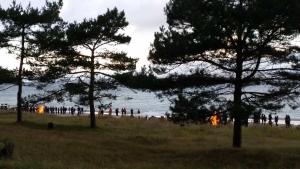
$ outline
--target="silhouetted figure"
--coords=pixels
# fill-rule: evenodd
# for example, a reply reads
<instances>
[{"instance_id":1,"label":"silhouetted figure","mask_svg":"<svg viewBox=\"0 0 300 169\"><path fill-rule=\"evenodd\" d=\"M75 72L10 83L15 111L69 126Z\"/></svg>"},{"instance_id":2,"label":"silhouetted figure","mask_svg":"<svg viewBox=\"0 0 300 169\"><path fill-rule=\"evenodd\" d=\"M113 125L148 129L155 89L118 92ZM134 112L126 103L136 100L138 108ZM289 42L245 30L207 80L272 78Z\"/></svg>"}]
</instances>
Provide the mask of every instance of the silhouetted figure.
<instances>
[{"instance_id":1,"label":"silhouetted figure","mask_svg":"<svg viewBox=\"0 0 300 169\"><path fill-rule=\"evenodd\" d=\"M125 117L127 112L125 111L127 111L125 107L124 109L124 116L125 114Z\"/></svg>"},{"instance_id":2,"label":"silhouetted figure","mask_svg":"<svg viewBox=\"0 0 300 169\"><path fill-rule=\"evenodd\" d=\"M121 116L125 115L124 114L124 108L121 108Z\"/></svg>"},{"instance_id":3,"label":"silhouetted figure","mask_svg":"<svg viewBox=\"0 0 300 169\"><path fill-rule=\"evenodd\" d=\"M165 113L167 120L171 120L171 114L167 112Z\"/></svg>"},{"instance_id":4,"label":"silhouetted figure","mask_svg":"<svg viewBox=\"0 0 300 169\"><path fill-rule=\"evenodd\" d=\"M259 112L255 112L254 115L253 119L255 124L259 124L260 122L260 117L261 117Z\"/></svg>"},{"instance_id":5,"label":"silhouetted figure","mask_svg":"<svg viewBox=\"0 0 300 169\"><path fill-rule=\"evenodd\" d=\"M110 106L109 111L109 116L113 115L112 114L112 108Z\"/></svg>"},{"instance_id":6,"label":"silhouetted figure","mask_svg":"<svg viewBox=\"0 0 300 169\"><path fill-rule=\"evenodd\" d=\"M115 110L116 116L118 116L119 110L117 107Z\"/></svg>"},{"instance_id":7,"label":"silhouetted figure","mask_svg":"<svg viewBox=\"0 0 300 169\"><path fill-rule=\"evenodd\" d=\"M80 116L81 114L81 108L79 106L77 109L77 116Z\"/></svg>"},{"instance_id":8,"label":"silhouetted figure","mask_svg":"<svg viewBox=\"0 0 300 169\"><path fill-rule=\"evenodd\" d=\"M225 125L227 125L228 119L228 114L225 112L223 112L222 115L222 123Z\"/></svg>"},{"instance_id":9,"label":"silhouetted figure","mask_svg":"<svg viewBox=\"0 0 300 169\"><path fill-rule=\"evenodd\" d=\"M102 111L103 110L101 105L98 106L99 111L98 114L99 116L103 116Z\"/></svg>"},{"instance_id":10,"label":"silhouetted figure","mask_svg":"<svg viewBox=\"0 0 300 169\"><path fill-rule=\"evenodd\" d=\"M268 121L270 122L268 122L271 127L272 125L272 117L271 112L268 116Z\"/></svg>"},{"instance_id":11,"label":"silhouetted figure","mask_svg":"<svg viewBox=\"0 0 300 169\"><path fill-rule=\"evenodd\" d=\"M262 119L262 123L265 125L267 120L266 116L264 115L266 114L262 114L261 119Z\"/></svg>"},{"instance_id":12,"label":"silhouetted figure","mask_svg":"<svg viewBox=\"0 0 300 169\"><path fill-rule=\"evenodd\" d=\"M290 125L291 120L289 115L286 115L285 120L286 127L288 128L292 125Z\"/></svg>"},{"instance_id":13,"label":"silhouetted figure","mask_svg":"<svg viewBox=\"0 0 300 169\"><path fill-rule=\"evenodd\" d=\"M74 115L75 113L75 108L73 107L71 107L71 114Z\"/></svg>"},{"instance_id":14,"label":"silhouetted figure","mask_svg":"<svg viewBox=\"0 0 300 169\"><path fill-rule=\"evenodd\" d=\"M276 115L274 119L275 121L276 126L278 126L278 123L279 117Z\"/></svg>"},{"instance_id":15,"label":"silhouetted figure","mask_svg":"<svg viewBox=\"0 0 300 169\"><path fill-rule=\"evenodd\" d=\"M133 109L130 110L131 116L132 118L133 116Z\"/></svg>"}]
</instances>

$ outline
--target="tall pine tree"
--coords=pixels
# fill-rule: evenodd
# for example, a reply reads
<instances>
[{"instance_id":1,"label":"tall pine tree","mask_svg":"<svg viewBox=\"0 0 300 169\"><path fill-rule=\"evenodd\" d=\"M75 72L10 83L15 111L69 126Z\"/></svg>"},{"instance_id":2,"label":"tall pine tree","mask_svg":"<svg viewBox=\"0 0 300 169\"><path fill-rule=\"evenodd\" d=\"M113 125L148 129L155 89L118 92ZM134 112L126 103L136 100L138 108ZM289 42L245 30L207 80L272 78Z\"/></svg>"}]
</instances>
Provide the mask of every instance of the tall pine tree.
<instances>
[{"instance_id":1,"label":"tall pine tree","mask_svg":"<svg viewBox=\"0 0 300 169\"><path fill-rule=\"evenodd\" d=\"M79 103L83 105L89 105L90 111L90 128L96 128L95 105L94 101L102 98L103 97L110 97L111 93L103 93L103 91L116 88L117 84L113 77L113 73L134 70L137 60L129 57L123 52L118 50L118 46L130 43L131 38L124 34L124 30L128 25L123 11L119 12L116 7L112 10L108 10L103 14L91 19L85 19L79 23L76 22L69 24L65 30L65 35L58 39L53 39L52 48L57 50L56 51L57 56L54 64L49 65L48 70L49 74L55 74L58 78L65 74L70 80L64 84L63 93L67 92L71 96L79 96Z\"/></svg>"},{"instance_id":2,"label":"tall pine tree","mask_svg":"<svg viewBox=\"0 0 300 169\"><path fill-rule=\"evenodd\" d=\"M22 90L24 74L24 66L28 60L31 60L43 55L43 52L47 52L39 49L41 45L37 39L42 34L47 33L48 28L49 29L58 22L61 22L61 18L59 17L60 11L62 7L62 0L57 1L59 2L51 2L47 1L44 7L40 9L32 7L30 4L25 8L21 5L16 3L14 0L11 5L6 9L0 8L1 20L2 25L3 29L2 31L2 35L7 41L5 47L12 53L16 55L19 60L19 63L17 79L18 90L17 95L17 122L22 122Z\"/></svg>"},{"instance_id":3,"label":"tall pine tree","mask_svg":"<svg viewBox=\"0 0 300 169\"><path fill-rule=\"evenodd\" d=\"M287 78L284 72L295 73L299 72L298 68L291 65L292 57L289 55L292 47L289 42L297 36L300 26L300 3L296 0L170 0L165 9L168 25L167 29L162 27L160 31L155 34L155 39L153 43L149 58L156 65L169 68L173 66L192 64L197 66L199 71L202 72L198 80L204 79L202 83L205 86L205 79L216 79L219 85L211 84L204 88L199 88L200 91L213 92L217 96L216 100L221 100L226 102L230 105L234 120L233 147L241 147L242 143L242 136L241 119L246 107L254 107L273 110L284 107L284 101L294 99L298 96L298 82L291 78ZM195 76L192 75L190 79L195 81Z\"/></svg>"}]
</instances>

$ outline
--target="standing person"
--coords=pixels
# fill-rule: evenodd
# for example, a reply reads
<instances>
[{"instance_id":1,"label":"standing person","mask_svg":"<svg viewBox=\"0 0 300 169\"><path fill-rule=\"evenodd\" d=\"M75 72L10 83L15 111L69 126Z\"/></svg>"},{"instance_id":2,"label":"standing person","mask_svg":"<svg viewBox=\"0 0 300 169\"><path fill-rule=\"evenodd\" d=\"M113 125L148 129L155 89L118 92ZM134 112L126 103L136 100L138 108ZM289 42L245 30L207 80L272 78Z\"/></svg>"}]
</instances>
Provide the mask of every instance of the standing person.
<instances>
[{"instance_id":1,"label":"standing person","mask_svg":"<svg viewBox=\"0 0 300 169\"><path fill-rule=\"evenodd\" d=\"M138 114L138 118L142 117L141 116L140 113L141 115L140 109L138 109L137 114Z\"/></svg>"},{"instance_id":2,"label":"standing person","mask_svg":"<svg viewBox=\"0 0 300 169\"><path fill-rule=\"evenodd\" d=\"M110 106L109 111L109 116L113 115L112 114L112 108Z\"/></svg>"},{"instance_id":3,"label":"standing person","mask_svg":"<svg viewBox=\"0 0 300 169\"><path fill-rule=\"evenodd\" d=\"M133 109L130 110L131 114L131 117L133 117Z\"/></svg>"},{"instance_id":4,"label":"standing person","mask_svg":"<svg viewBox=\"0 0 300 169\"><path fill-rule=\"evenodd\" d=\"M289 128L290 126L290 122L291 120L289 115L286 115L285 119L286 127Z\"/></svg>"},{"instance_id":5,"label":"standing person","mask_svg":"<svg viewBox=\"0 0 300 169\"><path fill-rule=\"evenodd\" d=\"M266 123L267 119L265 114L263 114L263 120L264 126Z\"/></svg>"},{"instance_id":6,"label":"standing person","mask_svg":"<svg viewBox=\"0 0 300 169\"><path fill-rule=\"evenodd\" d=\"M71 107L71 113L73 116L75 112L75 108L73 107Z\"/></svg>"},{"instance_id":7,"label":"standing person","mask_svg":"<svg viewBox=\"0 0 300 169\"><path fill-rule=\"evenodd\" d=\"M277 114L274 119L275 119L275 123L277 127L278 126L278 122L279 118Z\"/></svg>"},{"instance_id":8,"label":"standing person","mask_svg":"<svg viewBox=\"0 0 300 169\"><path fill-rule=\"evenodd\" d=\"M77 110L77 116L80 116L81 114L81 109L78 105Z\"/></svg>"},{"instance_id":9,"label":"standing person","mask_svg":"<svg viewBox=\"0 0 300 169\"><path fill-rule=\"evenodd\" d=\"M119 110L117 107L115 110L116 116L118 116Z\"/></svg>"},{"instance_id":10,"label":"standing person","mask_svg":"<svg viewBox=\"0 0 300 169\"><path fill-rule=\"evenodd\" d=\"M99 110L98 115L99 116L103 115L102 114L102 108L100 104L98 107Z\"/></svg>"},{"instance_id":11,"label":"standing person","mask_svg":"<svg viewBox=\"0 0 300 169\"><path fill-rule=\"evenodd\" d=\"M124 114L124 108L121 108L121 116L125 115Z\"/></svg>"},{"instance_id":12,"label":"standing person","mask_svg":"<svg viewBox=\"0 0 300 169\"><path fill-rule=\"evenodd\" d=\"M81 114L85 113L84 112L84 108L82 106L81 110Z\"/></svg>"},{"instance_id":13,"label":"standing person","mask_svg":"<svg viewBox=\"0 0 300 169\"><path fill-rule=\"evenodd\" d=\"M126 115L127 111L126 113L126 108L124 108L124 113L125 117Z\"/></svg>"},{"instance_id":14,"label":"standing person","mask_svg":"<svg viewBox=\"0 0 300 169\"><path fill-rule=\"evenodd\" d=\"M272 125L272 116L270 112L268 116L269 124L271 127Z\"/></svg>"},{"instance_id":15,"label":"standing person","mask_svg":"<svg viewBox=\"0 0 300 169\"><path fill-rule=\"evenodd\" d=\"M254 122L255 124L259 124L260 122L260 117L261 117L259 113L260 112L255 112L254 115Z\"/></svg>"},{"instance_id":16,"label":"standing person","mask_svg":"<svg viewBox=\"0 0 300 169\"><path fill-rule=\"evenodd\" d=\"M224 111L222 115L222 121L224 125L227 125L228 119L228 115L226 111Z\"/></svg>"}]
</instances>

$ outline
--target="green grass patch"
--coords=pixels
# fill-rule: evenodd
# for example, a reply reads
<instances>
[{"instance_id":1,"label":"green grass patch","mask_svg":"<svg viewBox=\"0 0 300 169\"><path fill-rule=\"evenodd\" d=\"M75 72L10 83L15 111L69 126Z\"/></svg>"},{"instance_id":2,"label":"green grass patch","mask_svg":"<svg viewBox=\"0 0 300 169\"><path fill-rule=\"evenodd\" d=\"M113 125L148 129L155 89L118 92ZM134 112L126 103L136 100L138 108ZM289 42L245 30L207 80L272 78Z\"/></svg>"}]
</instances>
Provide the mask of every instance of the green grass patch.
<instances>
[{"instance_id":1,"label":"green grass patch","mask_svg":"<svg viewBox=\"0 0 300 169\"><path fill-rule=\"evenodd\" d=\"M243 148L239 149L231 148L232 134L232 126L213 127L209 125L187 125L183 127L178 126L166 121L125 118L118 119L107 117L97 118L97 129L89 129L89 117L66 117L44 116L29 114L24 113L24 122L19 124L15 123L16 118L16 114L12 113L0 113L0 140L8 139L13 141L15 145L15 151L12 159L8 160L0 160L0 168L15 169L221 169L285 169L300 168L300 130L296 128L288 129L283 127L251 126L247 128L243 128ZM54 129L47 129L48 122L54 122Z\"/></svg>"}]
</instances>

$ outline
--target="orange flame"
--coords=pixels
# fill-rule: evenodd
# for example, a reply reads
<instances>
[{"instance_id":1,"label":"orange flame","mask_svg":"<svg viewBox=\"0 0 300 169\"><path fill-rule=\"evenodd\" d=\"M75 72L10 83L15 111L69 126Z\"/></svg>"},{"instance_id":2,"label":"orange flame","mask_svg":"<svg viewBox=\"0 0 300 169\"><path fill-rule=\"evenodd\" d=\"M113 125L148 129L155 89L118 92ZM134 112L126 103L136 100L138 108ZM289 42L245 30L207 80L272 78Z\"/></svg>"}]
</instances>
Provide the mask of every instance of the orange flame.
<instances>
[{"instance_id":1,"label":"orange flame","mask_svg":"<svg viewBox=\"0 0 300 169\"><path fill-rule=\"evenodd\" d=\"M43 114L44 112L45 106L41 105L40 104L37 108L37 113L39 114Z\"/></svg>"},{"instance_id":2,"label":"orange flame","mask_svg":"<svg viewBox=\"0 0 300 169\"><path fill-rule=\"evenodd\" d=\"M217 126L219 122L218 118L216 114L215 114L213 115L212 115L210 119L211 123L213 126Z\"/></svg>"}]
</instances>

